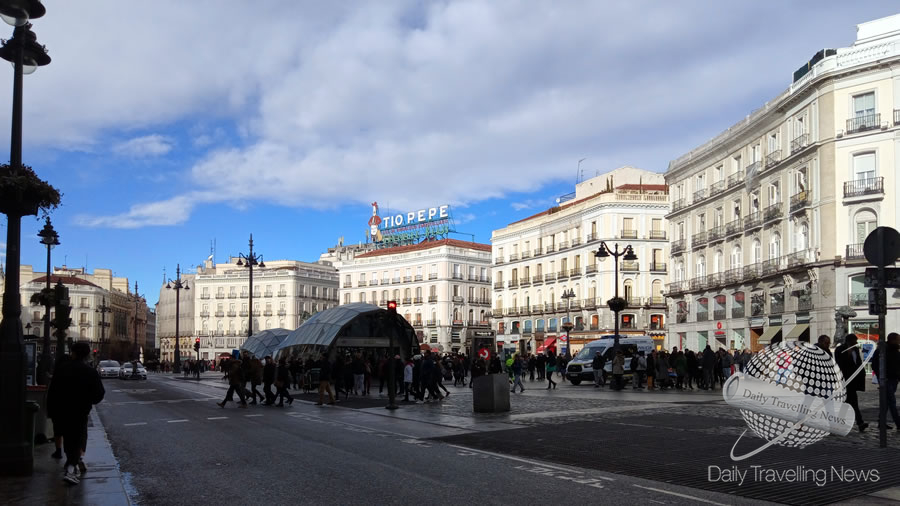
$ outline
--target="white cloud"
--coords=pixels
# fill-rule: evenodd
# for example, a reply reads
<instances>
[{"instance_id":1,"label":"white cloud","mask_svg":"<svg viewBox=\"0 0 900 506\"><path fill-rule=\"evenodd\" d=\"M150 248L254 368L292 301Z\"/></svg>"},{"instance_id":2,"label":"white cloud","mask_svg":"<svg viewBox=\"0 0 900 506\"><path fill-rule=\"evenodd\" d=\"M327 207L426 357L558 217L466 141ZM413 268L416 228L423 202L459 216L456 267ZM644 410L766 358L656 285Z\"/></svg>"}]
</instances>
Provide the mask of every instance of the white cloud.
<instances>
[{"instance_id":1,"label":"white cloud","mask_svg":"<svg viewBox=\"0 0 900 506\"><path fill-rule=\"evenodd\" d=\"M121 155L136 157L151 157L164 155L171 151L174 146L174 141L167 137L157 134L153 134L145 136L133 138L127 141L118 144L113 147L114 152Z\"/></svg>"},{"instance_id":2,"label":"white cloud","mask_svg":"<svg viewBox=\"0 0 900 506\"><path fill-rule=\"evenodd\" d=\"M477 215L473 213L462 213L454 216L453 220L456 225L460 225L472 222L477 219Z\"/></svg>"},{"instance_id":3,"label":"white cloud","mask_svg":"<svg viewBox=\"0 0 900 506\"><path fill-rule=\"evenodd\" d=\"M537 207L547 206L539 200L531 199L527 199L529 200L513 202L509 205L516 211L520 211L530 209Z\"/></svg>"},{"instance_id":4,"label":"white cloud","mask_svg":"<svg viewBox=\"0 0 900 506\"><path fill-rule=\"evenodd\" d=\"M588 157L584 168L608 169L627 164L661 172L669 161L714 135L789 85L791 73L818 49L850 44L856 23L891 13L891 4L847 2L816 10L812 1L773 5L756 2L574 2L498 0L423 3L415 0L388 2L261 2L248 11L246 3L235 0L161 1L150 3L99 0L55 3L35 25L39 41L49 46L54 62L26 79L26 142L63 149L87 149L104 144L109 132L159 131L185 124L204 124L176 141L205 151L185 169L189 188L177 199L133 205L127 212L108 217L84 216L79 222L93 226L139 226L183 223L194 207L208 202L273 201L288 206L328 207L355 202L387 201L400 210L442 202L458 205L516 192L533 191L552 181L570 181L578 158ZM134 150L147 156L167 153L175 139L151 136L128 140ZM9 95L11 79L0 80L0 96ZM239 137L227 144L220 125ZM83 19L92 19L90 34L84 33Z\"/></svg>"}]
</instances>

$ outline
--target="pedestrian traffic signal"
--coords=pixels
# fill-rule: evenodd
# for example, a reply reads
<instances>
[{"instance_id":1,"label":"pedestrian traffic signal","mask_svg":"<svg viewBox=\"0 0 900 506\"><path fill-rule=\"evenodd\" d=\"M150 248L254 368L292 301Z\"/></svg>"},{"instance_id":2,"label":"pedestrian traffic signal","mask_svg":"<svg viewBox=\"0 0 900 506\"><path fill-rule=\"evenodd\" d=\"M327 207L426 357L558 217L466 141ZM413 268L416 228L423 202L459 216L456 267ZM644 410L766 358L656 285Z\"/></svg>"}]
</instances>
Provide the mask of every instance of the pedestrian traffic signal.
<instances>
[{"instance_id":1,"label":"pedestrian traffic signal","mask_svg":"<svg viewBox=\"0 0 900 506\"><path fill-rule=\"evenodd\" d=\"M200 337L196 338L194 346L195 351L199 352L200 348Z\"/></svg>"},{"instance_id":2,"label":"pedestrian traffic signal","mask_svg":"<svg viewBox=\"0 0 900 506\"><path fill-rule=\"evenodd\" d=\"M392 313L395 314L397 313L397 302L395 301L388 301L387 306L387 310Z\"/></svg>"}]
</instances>

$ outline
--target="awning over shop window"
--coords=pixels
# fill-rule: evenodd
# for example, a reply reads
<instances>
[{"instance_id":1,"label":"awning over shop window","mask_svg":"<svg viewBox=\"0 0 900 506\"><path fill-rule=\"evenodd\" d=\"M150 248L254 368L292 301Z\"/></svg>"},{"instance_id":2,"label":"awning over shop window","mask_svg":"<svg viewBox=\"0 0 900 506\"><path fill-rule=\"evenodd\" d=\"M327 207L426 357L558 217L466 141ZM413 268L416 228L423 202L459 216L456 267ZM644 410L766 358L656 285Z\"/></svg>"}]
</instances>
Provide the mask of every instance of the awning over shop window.
<instances>
[{"instance_id":1,"label":"awning over shop window","mask_svg":"<svg viewBox=\"0 0 900 506\"><path fill-rule=\"evenodd\" d=\"M806 340L809 341L809 330L808 332L809 324L796 324L793 328L784 338L785 341L792 340L802 340L801 337L806 333Z\"/></svg>"},{"instance_id":2,"label":"awning over shop window","mask_svg":"<svg viewBox=\"0 0 900 506\"><path fill-rule=\"evenodd\" d=\"M556 339L551 337L546 339L543 344L537 348L536 353L540 354L545 352L548 348L555 348Z\"/></svg>"},{"instance_id":3,"label":"awning over shop window","mask_svg":"<svg viewBox=\"0 0 900 506\"><path fill-rule=\"evenodd\" d=\"M758 342L761 345L766 345L770 343L775 336L781 334L782 326L771 326L765 329L763 334L759 337Z\"/></svg>"}]
</instances>

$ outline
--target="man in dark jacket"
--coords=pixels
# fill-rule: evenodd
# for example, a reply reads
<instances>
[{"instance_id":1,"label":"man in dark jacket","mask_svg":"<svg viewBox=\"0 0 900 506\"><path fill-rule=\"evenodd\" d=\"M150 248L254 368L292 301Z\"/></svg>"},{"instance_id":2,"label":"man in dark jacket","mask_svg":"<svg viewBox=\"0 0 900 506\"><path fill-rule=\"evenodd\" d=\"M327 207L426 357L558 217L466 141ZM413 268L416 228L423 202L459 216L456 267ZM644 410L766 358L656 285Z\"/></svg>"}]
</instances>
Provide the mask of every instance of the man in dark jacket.
<instances>
[{"instance_id":1,"label":"man in dark jacket","mask_svg":"<svg viewBox=\"0 0 900 506\"><path fill-rule=\"evenodd\" d=\"M845 339L845 343L835 348L835 356L836 362L841 371L846 382L862 365L862 359L857 346L857 336L854 334L848 334ZM857 392L865 391L865 382L866 376L865 371L860 371L846 386L846 402L853 408L855 415L856 423L860 432L864 431L868 425L863 421L858 404L858 396Z\"/></svg>"},{"instance_id":2,"label":"man in dark jacket","mask_svg":"<svg viewBox=\"0 0 900 506\"><path fill-rule=\"evenodd\" d=\"M703 385L700 386L705 390L714 388L714 371L717 359L715 352L712 351L711 347L707 344L703 352L701 362L703 373Z\"/></svg>"},{"instance_id":3,"label":"man in dark jacket","mask_svg":"<svg viewBox=\"0 0 900 506\"><path fill-rule=\"evenodd\" d=\"M85 469L81 461L82 449L86 447L88 416L93 406L103 400L105 392L101 379L96 370L87 365L85 361L91 350L87 343L80 342L73 345L72 350L73 359L61 366L51 381L48 393L48 414L54 421L54 428L60 430L63 437L63 443L66 456L64 480L72 484L78 484L79 480L75 474L76 465L83 473Z\"/></svg>"},{"instance_id":4,"label":"man in dark jacket","mask_svg":"<svg viewBox=\"0 0 900 506\"><path fill-rule=\"evenodd\" d=\"M490 361L488 373L491 374L500 374L502 371L502 365L498 354L495 354Z\"/></svg>"},{"instance_id":5,"label":"man in dark jacket","mask_svg":"<svg viewBox=\"0 0 900 506\"><path fill-rule=\"evenodd\" d=\"M318 390L319 394L319 401L315 404L321 406L324 402L324 396L327 391L329 398L328 404L332 405L335 404L335 396L331 384L332 366L326 355L323 354L315 365L315 366L319 368L319 386Z\"/></svg>"},{"instance_id":6,"label":"man in dark jacket","mask_svg":"<svg viewBox=\"0 0 900 506\"><path fill-rule=\"evenodd\" d=\"M271 387L275 380L276 368L271 356L265 356L265 364L263 370L263 382L264 386L263 391L266 399L264 404L271 405L275 402L275 394L272 392Z\"/></svg>"},{"instance_id":7,"label":"man in dark jacket","mask_svg":"<svg viewBox=\"0 0 900 506\"><path fill-rule=\"evenodd\" d=\"M592 366L594 381L595 388L599 388L605 382L603 377L604 373L605 361L602 355L601 351L598 350L595 355L592 361Z\"/></svg>"}]
</instances>

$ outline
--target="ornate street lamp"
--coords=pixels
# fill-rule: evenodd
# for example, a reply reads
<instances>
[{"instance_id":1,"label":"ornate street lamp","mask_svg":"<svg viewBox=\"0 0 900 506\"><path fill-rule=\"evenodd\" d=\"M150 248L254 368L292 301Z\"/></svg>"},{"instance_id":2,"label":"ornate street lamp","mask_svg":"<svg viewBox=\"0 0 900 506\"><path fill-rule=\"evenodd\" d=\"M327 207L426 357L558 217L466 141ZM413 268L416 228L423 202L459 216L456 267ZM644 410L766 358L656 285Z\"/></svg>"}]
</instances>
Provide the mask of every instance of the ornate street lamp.
<instances>
[{"instance_id":1,"label":"ornate street lamp","mask_svg":"<svg viewBox=\"0 0 900 506\"><path fill-rule=\"evenodd\" d=\"M45 297L45 312L43 320L44 335L43 338L43 347L39 364L38 383L44 385L48 384L48 379L49 373L52 368L52 360L50 352L50 308L50 297ZM48 215L44 227L37 235L41 238L40 243L45 245L47 249L46 292L49 295L51 291L51 249L60 244L58 235L52 226L50 218Z\"/></svg>"},{"instance_id":2,"label":"ornate street lamp","mask_svg":"<svg viewBox=\"0 0 900 506\"><path fill-rule=\"evenodd\" d=\"M253 250L253 243L252 234L250 234L249 245L249 255L238 253L238 258L237 266L246 266L249 270L249 288L248 323L247 338L251 337L253 333L253 267L265 268L263 256L255 254Z\"/></svg>"},{"instance_id":3,"label":"ornate street lamp","mask_svg":"<svg viewBox=\"0 0 900 506\"><path fill-rule=\"evenodd\" d=\"M105 332L109 324L106 320L106 313L112 312L112 308L106 304L105 296L103 297L100 306L94 310L95 312L101 314L101 321L99 325L101 333L100 338L100 350L101 360L105 360L109 358L107 349L106 348L106 339Z\"/></svg>"},{"instance_id":4,"label":"ornate street lamp","mask_svg":"<svg viewBox=\"0 0 900 506\"><path fill-rule=\"evenodd\" d=\"M0 13L5 21L15 26L12 39L3 42L0 57L12 63L14 67L13 106L9 165L0 168L0 212L7 215L7 263L0 331L0 396L3 400L4 409L0 419L0 474L31 474L33 470L33 459L30 442L26 441L25 424L25 355L20 316L21 312L20 275L21 217L35 214L42 208L54 207L59 204L59 193L55 188L37 178L31 169L22 166L22 75L50 62L45 48L39 44L27 21L41 16L46 12L38 0L0 0Z\"/></svg>"},{"instance_id":5,"label":"ornate street lamp","mask_svg":"<svg viewBox=\"0 0 900 506\"><path fill-rule=\"evenodd\" d=\"M563 292L562 299L566 301L567 313L566 321L561 326L566 333L566 346L562 350L562 354L565 355L570 348L570 330L574 327L570 317L570 300L576 296L573 289L568 290Z\"/></svg>"},{"instance_id":6,"label":"ornate street lamp","mask_svg":"<svg viewBox=\"0 0 900 506\"><path fill-rule=\"evenodd\" d=\"M134 337L133 350L132 354L133 360L139 360L140 354L138 343L138 325L139 321L138 316L140 296L138 292L138 284L135 280L134 295L135 308L134 323Z\"/></svg>"},{"instance_id":7,"label":"ornate street lamp","mask_svg":"<svg viewBox=\"0 0 900 506\"><path fill-rule=\"evenodd\" d=\"M187 290L191 289L186 282L181 281L180 264L178 264L176 270L176 276L175 280L169 280L166 285L166 289L174 289L176 292L176 308L175 331L175 345L174 356L173 373L177 374L181 372L180 347L180 292L182 289Z\"/></svg>"},{"instance_id":8,"label":"ornate street lamp","mask_svg":"<svg viewBox=\"0 0 900 506\"><path fill-rule=\"evenodd\" d=\"M614 356L619 352L619 312L623 311L627 306L627 301L619 296L618 278L619 270L618 258L621 257L626 261L636 261L637 257L635 254L631 245L625 246L623 250L619 252L619 246L617 242L612 249L603 240L599 248L595 253L595 257L602 260L610 256L614 257L614 297L608 301L608 308L613 311L615 316L614 331Z\"/></svg>"}]
</instances>

